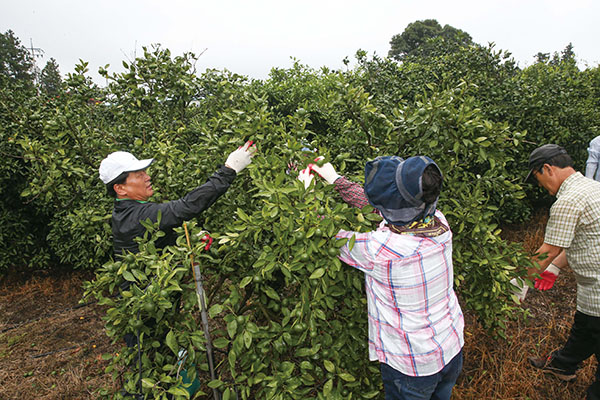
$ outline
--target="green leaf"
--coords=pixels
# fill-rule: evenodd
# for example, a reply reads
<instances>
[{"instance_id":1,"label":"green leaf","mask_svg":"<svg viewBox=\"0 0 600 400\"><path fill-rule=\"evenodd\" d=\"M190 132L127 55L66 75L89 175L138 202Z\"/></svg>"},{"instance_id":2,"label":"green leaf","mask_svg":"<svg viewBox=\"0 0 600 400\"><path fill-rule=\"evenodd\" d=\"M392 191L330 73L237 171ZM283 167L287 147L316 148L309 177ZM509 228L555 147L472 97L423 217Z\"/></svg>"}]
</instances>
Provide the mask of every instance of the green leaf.
<instances>
[{"instance_id":1,"label":"green leaf","mask_svg":"<svg viewBox=\"0 0 600 400\"><path fill-rule=\"evenodd\" d=\"M380 395L381 394L380 391L376 390L375 391L364 393L360 396L367 399L371 399L376 397Z\"/></svg>"},{"instance_id":2,"label":"green leaf","mask_svg":"<svg viewBox=\"0 0 600 400\"><path fill-rule=\"evenodd\" d=\"M168 389L168 393L179 396L182 396L186 398L187 399L189 399L189 395L190 396L187 390L181 387L172 387Z\"/></svg>"},{"instance_id":3,"label":"green leaf","mask_svg":"<svg viewBox=\"0 0 600 400\"><path fill-rule=\"evenodd\" d=\"M153 379L149 378L143 378L142 381L142 386L146 388L152 388L154 387L156 383Z\"/></svg>"},{"instance_id":4,"label":"green leaf","mask_svg":"<svg viewBox=\"0 0 600 400\"><path fill-rule=\"evenodd\" d=\"M270 287L269 287L265 290L265 294L269 297L275 300L280 301L280 298L278 294Z\"/></svg>"},{"instance_id":5,"label":"green leaf","mask_svg":"<svg viewBox=\"0 0 600 400\"><path fill-rule=\"evenodd\" d=\"M327 319L327 318L324 312L320 309L316 309L313 311L316 316L320 319L326 321Z\"/></svg>"},{"instance_id":6,"label":"green leaf","mask_svg":"<svg viewBox=\"0 0 600 400\"><path fill-rule=\"evenodd\" d=\"M136 281L135 277L128 271L127 270L123 271L123 275L122 273L124 279L131 282L135 282Z\"/></svg>"},{"instance_id":7,"label":"green leaf","mask_svg":"<svg viewBox=\"0 0 600 400\"><path fill-rule=\"evenodd\" d=\"M223 348L227 347L230 342L229 340L223 337L220 337L213 340L213 346L217 348L223 349Z\"/></svg>"},{"instance_id":8,"label":"green leaf","mask_svg":"<svg viewBox=\"0 0 600 400\"><path fill-rule=\"evenodd\" d=\"M365 215L365 218L368 220L377 222L382 220L382 217L378 214L374 213L370 213Z\"/></svg>"},{"instance_id":9,"label":"green leaf","mask_svg":"<svg viewBox=\"0 0 600 400\"><path fill-rule=\"evenodd\" d=\"M220 380L216 379L209 382L208 385L211 389L217 389L223 386L223 382Z\"/></svg>"},{"instance_id":10,"label":"green leaf","mask_svg":"<svg viewBox=\"0 0 600 400\"><path fill-rule=\"evenodd\" d=\"M312 363L308 361L302 361L300 364L300 368L304 370L309 369L309 370L314 368Z\"/></svg>"},{"instance_id":11,"label":"green leaf","mask_svg":"<svg viewBox=\"0 0 600 400\"><path fill-rule=\"evenodd\" d=\"M330 372L335 372L335 368L334 364L330 361L329 360L325 360L323 361L325 369Z\"/></svg>"},{"instance_id":12,"label":"green leaf","mask_svg":"<svg viewBox=\"0 0 600 400\"><path fill-rule=\"evenodd\" d=\"M356 236L353 234L348 244L349 249L351 252L355 243L356 237Z\"/></svg>"},{"instance_id":13,"label":"green leaf","mask_svg":"<svg viewBox=\"0 0 600 400\"><path fill-rule=\"evenodd\" d=\"M250 276L245 276L241 281L239 285L240 288L244 288L246 286L251 282L253 278Z\"/></svg>"},{"instance_id":14,"label":"green leaf","mask_svg":"<svg viewBox=\"0 0 600 400\"><path fill-rule=\"evenodd\" d=\"M223 306L220 304L214 304L209 310L209 316L212 318L219 314L223 311Z\"/></svg>"},{"instance_id":15,"label":"green leaf","mask_svg":"<svg viewBox=\"0 0 600 400\"><path fill-rule=\"evenodd\" d=\"M334 380L330 379L324 384L323 389L323 394L325 398L329 398L330 395L333 387L333 381Z\"/></svg>"},{"instance_id":16,"label":"green leaf","mask_svg":"<svg viewBox=\"0 0 600 400\"><path fill-rule=\"evenodd\" d=\"M348 373L341 373L337 375L342 379L348 382L352 382L355 381L355 377Z\"/></svg>"},{"instance_id":17,"label":"green leaf","mask_svg":"<svg viewBox=\"0 0 600 400\"><path fill-rule=\"evenodd\" d=\"M315 352L313 349L309 348L299 348L295 353L296 356L299 357L304 357L309 356L315 354Z\"/></svg>"},{"instance_id":18,"label":"green leaf","mask_svg":"<svg viewBox=\"0 0 600 400\"><path fill-rule=\"evenodd\" d=\"M240 218L246 222L250 220L249 216L240 208L238 206L237 211L237 213Z\"/></svg>"},{"instance_id":19,"label":"green leaf","mask_svg":"<svg viewBox=\"0 0 600 400\"><path fill-rule=\"evenodd\" d=\"M232 319L227 325L227 330L230 337L230 338L234 338L235 335L237 331L237 327L238 325L236 320L234 319Z\"/></svg>"},{"instance_id":20,"label":"green leaf","mask_svg":"<svg viewBox=\"0 0 600 400\"><path fill-rule=\"evenodd\" d=\"M321 278L324 274L325 273L325 269L323 268L318 268L310 275L309 279L317 279Z\"/></svg>"},{"instance_id":21,"label":"green leaf","mask_svg":"<svg viewBox=\"0 0 600 400\"><path fill-rule=\"evenodd\" d=\"M247 348L249 349L251 345L252 341L252 336L248 331L244 331L243 336L244 343L246 347Z\"/></svg>"},{"instance_id":22,"label":"green leaf","mask_svg":"<svg viewBox=\"0 0 600 400\"><path fill-rule=\"evenodd\" d=\"M133 269L132 272L135 277L138 281L143 281L147 280L147 276L141 271L137 269Z\"/></svg>"},{"instance_id":23,"label":"green leaf","mask_svg":"<svg viewBox=\"0 0 600 400\"><path fill-rule=\"evenodd\" d=\"M176 338L172 330L171 330L167 333L166 338L166 343L167 345L171 350L174 354L178 354L179 350L179 346L178 346Z\"/></svg>"},{"instance_id":24,"label":"green leaf","mask_svg":"<svg viewBox=\"0 0 600 400\"><path fill-rule=\"evenodd\" d=\"M229 364L232 369L235 368L235 364L237 359L236 353L232 351L231 350L228 354L228 360Z\"/></svg>"}]
</instances>

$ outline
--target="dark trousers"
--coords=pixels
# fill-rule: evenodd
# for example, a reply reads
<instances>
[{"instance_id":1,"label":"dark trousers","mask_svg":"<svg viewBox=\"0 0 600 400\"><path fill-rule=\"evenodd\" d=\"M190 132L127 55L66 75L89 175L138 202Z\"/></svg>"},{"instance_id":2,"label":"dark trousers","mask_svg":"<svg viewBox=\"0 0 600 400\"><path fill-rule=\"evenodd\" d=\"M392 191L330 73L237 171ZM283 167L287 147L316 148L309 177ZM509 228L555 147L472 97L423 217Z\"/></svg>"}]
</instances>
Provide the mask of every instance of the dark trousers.
<instances>
[{"instance_id":1,"label":"dark trousers","mask_svg":"<svg viewBox=\"0 0 600 400\"><path fill-rule=\"evenodd\" d=\"M595 355L597 360L600 361L600 317L593 317L578 311L575 314L573 323L568 340L562 348L554 353L554 358L552 361L552 365L565 371L574 373L579 368L581 363L593 355ZM596 368L595 381L588 389L587 394L587 400L600 400L600 365Z\"/></svg>"},{"instance_id":2,"label":"dark trousers","mask_svg":"<svg viewBox=\"0 0 600 400\"><path fill-rule=\"evenodd\" d=\"M403 374L385 363L380 363L381 374L384 386L385 396L385 400L450 400L452 389L462 369L463 361L462 349L442 370L433 375L416 377Z\"/></svg>"}]
</instances>

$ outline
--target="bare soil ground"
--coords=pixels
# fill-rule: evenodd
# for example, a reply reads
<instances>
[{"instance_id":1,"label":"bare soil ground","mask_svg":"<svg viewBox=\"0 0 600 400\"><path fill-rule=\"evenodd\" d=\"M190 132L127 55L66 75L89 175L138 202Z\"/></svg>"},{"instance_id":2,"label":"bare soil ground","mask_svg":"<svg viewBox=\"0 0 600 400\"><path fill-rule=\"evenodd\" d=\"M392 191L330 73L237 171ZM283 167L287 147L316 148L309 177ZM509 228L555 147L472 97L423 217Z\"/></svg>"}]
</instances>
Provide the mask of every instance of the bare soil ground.
<instances>
[{"instance_id":1,"label":"bare soil ground","mask_svg":"<svg viewBox=\"0 0 600 400\"><path fill-rule=\"evenodd\" d=\"M17 276L6 276L0 282L0 383L0 400L24 399L97 399L96 391L101 387L112 388L115 383L103 372L108 363L100 358L102 354L116 351L117 346L112 346L104 331L101 317L104 312L101 307L95 305L82 307L77 304L82 296L82 281L92 278L90 274L81 272L55 273L39 273L27 279Z\"/></svg>"},{"instance_id":2,"label":"bare soil ground","mask_svg":"<svg viewBox=\"0 0 600 400\"><path fill-rule=\"evenodd\" d=\"M103 328L103 308L96 305L77 307L82 294L82 282L93 277L89 272L55 272L49 273L36 273L31 276L8 275L0 278L0 400L53 399L97 399L101 388L113 390L120 385L103 371L109 362L101 360L102 353L116 353L121 344L112 345ZM579 400L585 398L585 389L593 381L596 359L586 360L575 382L565 383L539 372L528 365L527 356L544 355L560 346L567 338L575 309L575 282L571 270L561 273L552 291L542 292L531 289L523 306L529 310L530 317L511 322L507 329L508 340L492 339L470 313L465 314L465 362L462 374L453 392L453 399L478 400ZM539 215L525 227L505 227L504 235L506 239L523 242L528 250L533 251L542 243L545 215Z\"/></svg>"}]
</instances>

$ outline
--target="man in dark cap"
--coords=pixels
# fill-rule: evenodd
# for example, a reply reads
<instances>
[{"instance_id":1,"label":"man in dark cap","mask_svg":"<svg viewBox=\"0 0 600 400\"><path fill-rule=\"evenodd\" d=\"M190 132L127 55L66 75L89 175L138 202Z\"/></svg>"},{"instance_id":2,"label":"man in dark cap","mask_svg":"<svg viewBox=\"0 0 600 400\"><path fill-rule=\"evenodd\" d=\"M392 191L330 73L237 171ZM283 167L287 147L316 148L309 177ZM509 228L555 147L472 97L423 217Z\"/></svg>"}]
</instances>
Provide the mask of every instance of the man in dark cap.
<instances>
[{"instance_id":1,"label":"man in dark cap","mask_svg":"<svg viewBox=\"0 0 600 400\"><path fill-rule=\"evenodd\" d=\"M312 165L298 177L307 184L311 181L310 170L315 171L336 189L348 204L361 208L368 204L374 206L384 219L375 231L365 233L341 231L335 237L339 239L356 237L352 250L347 243L340 249L342 261L364 273L368 305L369 355L370 361L379 361L386 399L431 399L448 400L462 368L462 356L464 319L453 286L452 233L444 216L436 207L442 184L442 174L435 162L428 157L422 156L405 159L393 157L379 157L365 165L365 187L341 177L330 163L320 166Z\"/></svg>"},{"instance_id":2,"label":"man in dark cap","mask_svg":"<svg viewBox=\"0 0 600 400\"><path fill-rule=\"evenodd\" d=\"M568 340L562 348L544 357L534 357L529 359L533 366L566 381L575 380L576 371L584 360L595 354L598 360L600 353L600 182L587 178L573 168L573 161L564 148L555 144L546 144L534 150L529 157L529 172L525 181L535 178L540 186L557 198L551 208L545 232L544 242L533 258L538 267L530 269L529 274L532 279L542 270L541 279L536 279L536 288L546 290L552 287L560 269L569 265L574 272L577 282L577 308ZM600 399L600 369L597 369L595 382L587 389L587 400Z\"/></svg>"}]
</instances>

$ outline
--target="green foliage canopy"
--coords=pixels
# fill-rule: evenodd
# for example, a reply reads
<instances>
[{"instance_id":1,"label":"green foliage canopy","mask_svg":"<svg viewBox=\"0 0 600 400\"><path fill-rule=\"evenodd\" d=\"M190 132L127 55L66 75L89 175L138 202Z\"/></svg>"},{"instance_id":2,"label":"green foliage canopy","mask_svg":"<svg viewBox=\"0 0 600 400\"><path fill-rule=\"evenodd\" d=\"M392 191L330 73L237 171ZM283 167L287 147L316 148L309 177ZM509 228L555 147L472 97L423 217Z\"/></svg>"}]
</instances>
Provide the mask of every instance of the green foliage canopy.
<instances>
[{"instance_id":1,"label":"green foliage canopy","mask_svg":"<svg viewBox=\"0 0 600 400\"><path fill-rule=\"evenodd\" d=\"M525 198L527 190L520 185L531 148L552 141L566 146L582 166L587 141L598 134L600 82L598 68L579 71L573 62L539 63L520 71L508 54L489 47L472 46L407 58L401 63L358 54L358 67L346 72L310 69L297 62L289 69L275 69L265 81L253 81L225 70L195 74L195 54L173 55L156 45L125 66L123 74L100 70L109 83L106 88L96 87L88 76L85 62L67 75L57 98L41 97L27 80L21 85L14 76L3 76L12 85L0 86L1 150L4 154L0 183L3 195L0 217L1 270L26 265L45 268L53 262L97 271L96 279L86 284L87 293L107 305L106 330L116 340L141 328L143 349L144 391L158 399L170 393L185 398L185 389L177 374L177 354L182 347L188 351L185 369L207 369L190 269L190 253L199 261L206 280L215 347L219 348L218 378L209 384L229 399L237 393L243 398L375 398L380 391L376 368L366 363L366 311L361 274L337 261L337 245L331 238L339 228L370 231L378 218L368 210L348 208L320 179L306 191L287 164L303 168L317 153L325 156L348 178L361 182L365 161L384 154L428 154L437 161L446 176L440 204L454 231L455 284L466 311L475 312L491 331L503 336L503 323L517 312L508 283L529 261L521 246L501 240L501 224L524 221L532 206ZM100 160L111 151L122 150L157 159L150 169L157 202L177 198L205 181L230 152L249 138L258 142L259 152L251 166L237 177L233 187L203 215L189 223L192 245L189 249L182 231L177 245L158 252L152 241L161 234L150 224L139 254L112 260L109 220L112 204L96 174ZM129 366L136 355L125 348L112 361L108 372L125 376L133 391L136 378ZM209 231L217 241L210 252L203 251L202 232ZM121 293L123 302L109 296L124 280L132 283L131 289Z\"/></svg>"},{"instance_id":2,"label":"green foliage canopy","mask_svg":"<svg viewBox=\"0 0 600 400\"><path fill-rule=\"evenodd\" d=\"M390 42L391 48L388 54L389 57L396 60L402 60L410 56L419 56L424 57L450 53L456 51L461 47L472 45L473 43L471 36L467 33L449 25L441 26L436 19L425 19L427 20L417 21L409 24L401 34L394 35Z\"/></svg>"}]
</instances>

